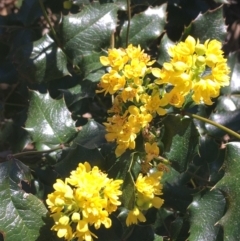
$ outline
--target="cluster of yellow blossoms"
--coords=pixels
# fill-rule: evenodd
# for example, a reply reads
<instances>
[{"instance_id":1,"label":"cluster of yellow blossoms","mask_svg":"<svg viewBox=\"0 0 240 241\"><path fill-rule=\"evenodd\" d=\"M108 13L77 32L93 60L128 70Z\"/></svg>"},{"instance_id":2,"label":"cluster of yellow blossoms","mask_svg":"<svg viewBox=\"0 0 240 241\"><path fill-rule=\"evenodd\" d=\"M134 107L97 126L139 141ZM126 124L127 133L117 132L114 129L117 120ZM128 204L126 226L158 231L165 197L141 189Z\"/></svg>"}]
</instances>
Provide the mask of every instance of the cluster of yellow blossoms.
<instances>
[{"instance_id":1,"label":"cluster of yellow blossoms","mask_svg":"<svg viewBox=\"0 0 240 241\"><path fill-rule=\"evenodd\" d=\"M56 231L58 237L69 241L75 239L79 241L93 241L93 237L97 238L97 236L88 228L92 226L96 229L99 229L102 224L107 228L111 228L112 222L108 215L115 211L120 204L119 197L122 193L120 186L123 182L123 180L113 180L108 178L107 175L100 171L97 166L91 167L89 163L85 162L84 164L80 163L75 171L72 171L70 177L65 179L65 182L57 178L56 182L53 186L55 190L53 193L49 194L46 202L52 214L55 223L51 230ZM127 226L138 223L138 221L145 222L146 218L142 212L152 207L160 208L163 204L163 200L155 195L161 195L162 186L160 183L162 173L160 171L144 176L140 172L135 184L135 205L133 210L130 210L126 221Z\"/></svg>"},{"instance_id":2,"label":"cluster of yellow blossoms","mask_svg":"<svg viewBox=\"0 0 240 241\"><path fill-rule=\"evenodd\" d=\"M203 103L208 104L212 104L211 98L218 97L221 86L229 85L229 69L227 65L221 49L221 43L216 40L207 40L203 45L189 35L184 42L181 42L169 48L168 52L171 58L170 63L164 63L162 69L151 67L155 61L151 61L149 56L139 46L135 47L130 44L126 49L118 48L108 49L108 56L104 56L100 57L100 61L103 65L108 67L108 72L102 76L97 93L104 92L105 94L109 93L114 96L113 106L109 111L110 116L105 124L107 133L106 138L108 142L116 141L117 145L115 153L118 157L128 149L135 149L135 140L138 134L143 130L148 128L149 124L156 115L165 115L168 107L172 106L180 108L184 105L186 97L190 95L193 101L197 104ZM157 77L154 81L153 77Z\"/></svg>"},{"instance_id":3,"label":"cluster of yellow blossoms","mask_svg":"<svg viewBox=\"0 0 240 241\"><path fill-rule=\"evenodd\" d=\"M203 103L210 105L213 103L210 99L218 96L221 87L229 85L229 69L226 63L226 60L223 55L222 46L220 42L216 40L206 40L204 44L199 43L199 40L196 41L192 36L188 36L185 41L169 48L168 52L171 58L170 63L164 63L162 69L154 68L152 70L153 75L158 78L155 82L157 85L169 84L173 87L170 93L182 98L176 101L179 98L174 98L170 104L180 108L184 102L184 97L190 93L194 102L198 104Z\"/></svg>"},{"instance_id":4,"label":"cluster of yellow blossoms","mask_svg":"<svg viewBox=\"0 0 240 241\"><path fill-rule=\"evenodd\" d=\"M143 222L147 221L142 211L148 210L148 209L152 207L159 208L161 207L164 201L159 197L154 196L157 195L161 195L162 193L162 186L160 183L161 178L163 173L158 171L159 172L152 173L147 176L144 176L140 173L136 181L135 185L136 189L135 194L136 195L135 200L135 204L133 210L130 211L127 217L126 222L127 226L138 223L138 221Z\"/></svg>"},{"instance_id":5,"label":"cluster of yellow blossoms","mask_svg":"<svg viewBox=\"0 0 240 241\"><path fill-rule=\"evenodd\" d=\"M116 210L121 203L118 199L122 192L119 190L123 180L113 180L108 178L107 175L102 172L95 165L92 169L88 162L83 163L85 164L80 163L77 169L71 172L70 178L66 178L64 182L58 178L57 181L53 186L55 190L53 193L49 194L46 202L51 212L55 222L55 224L52 228L52 230L57 231L57 235L61 238L63 237L68 241L78 237L77 241L93 241L92 236L95 237L97 236L89 230L89 226L93 225L95 229L99 229L102 223L108 229L111 225L111 219L109 218L109 214Z\"/></svg>"}]
</instances>

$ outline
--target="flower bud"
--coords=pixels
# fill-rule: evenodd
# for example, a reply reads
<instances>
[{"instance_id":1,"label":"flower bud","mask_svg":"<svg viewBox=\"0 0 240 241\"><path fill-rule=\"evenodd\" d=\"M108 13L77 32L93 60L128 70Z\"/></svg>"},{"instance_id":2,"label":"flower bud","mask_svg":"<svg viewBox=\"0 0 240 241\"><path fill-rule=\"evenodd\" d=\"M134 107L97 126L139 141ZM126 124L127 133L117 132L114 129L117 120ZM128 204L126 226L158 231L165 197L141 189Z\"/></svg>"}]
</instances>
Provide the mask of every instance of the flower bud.
<instances>
[{"instance_id":1,"label":"flower bud","mask_svg":"<svg viewBox=\"0 0 240 241\"><path fill-rule=\"evenodd\" d=\"M73 222L78 222L80 219L80 214L76 212L73 213L71 218Z\"/></svg>"},{"instance_id":2,"label":"flower bud","mask_svg":"<svg viewBox=\"0 0 240 241\"><path fill-rule=\"evenodd\" d=\"M195 52L199 55L204 55L206 52L206 47L202 44L197 44L195 48Z\"/></svg>"}]
</instances>

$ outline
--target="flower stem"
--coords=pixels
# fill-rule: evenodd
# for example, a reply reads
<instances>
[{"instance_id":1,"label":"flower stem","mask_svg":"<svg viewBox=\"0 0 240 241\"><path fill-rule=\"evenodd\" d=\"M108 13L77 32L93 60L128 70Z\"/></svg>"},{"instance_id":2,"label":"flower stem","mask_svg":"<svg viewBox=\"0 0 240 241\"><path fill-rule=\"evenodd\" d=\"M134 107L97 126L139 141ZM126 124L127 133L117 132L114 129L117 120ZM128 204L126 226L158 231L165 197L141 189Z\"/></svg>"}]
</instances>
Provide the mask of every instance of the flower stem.
<instances>
[{"instance_id":1,"label":"flower stem","mask_svg":"<svg viewBox=\"0 0 240 241\"><path fill-rule=\"evenodd\" d=\"M21 156L31 155L40 154L45 153L43 154L53 152L60 149L63 149L62 145L61 145L57 147L52 149L40 151L29 151L18 153L11 155L11 157L17 158Z\"/></svg>"},{"instance_id":2,"label":"flower stem","mask_svg":"<svg viewBox=\"0 0 240 241\"><path fill-rule=\"evenodd\" d=\"M46 12L45 8L43 4L42 0L39 0L39 3L43 13L44 17L48 24L51 30L51 32L52 32L56 42L59 47L61 46L61 43L59 39L55 30L51 24Z\"/></svg>"},{"instance_id":3,"label":"flower stem","mask_svg":"<svg viewBox=\"0 0 240 241\"><path fill-rule=\"evenodd\" d=\"M208 119L195 114L187 113L187 115L191 116L191 117L202 121L217 127L222 130L235 137L239 139L240 139L240 135L239 134L224 126Z\"/></svg>"}]
</instances>

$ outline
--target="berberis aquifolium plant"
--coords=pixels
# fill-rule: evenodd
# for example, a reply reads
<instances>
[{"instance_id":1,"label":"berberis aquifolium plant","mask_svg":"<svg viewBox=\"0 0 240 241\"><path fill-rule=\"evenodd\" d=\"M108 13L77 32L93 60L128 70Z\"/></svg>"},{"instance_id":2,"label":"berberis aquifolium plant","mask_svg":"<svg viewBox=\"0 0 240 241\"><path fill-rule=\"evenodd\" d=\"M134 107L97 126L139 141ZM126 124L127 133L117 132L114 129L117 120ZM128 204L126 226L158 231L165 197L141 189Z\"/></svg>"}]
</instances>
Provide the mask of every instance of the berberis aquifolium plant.
<instances>
[{"instance_id":1,"label":"berberis aquifolium plant","mask_svg":"<svg viewBox=\"0 0 240 241\"><path fill-rule=\"evenodd\" d=\"M0 241L97 241L240 241L239 196L240 151L239 92L239 71L238 52L233 51L231 35L233 30L228 11L239 6L231 2L191 0L191 5L184 0L174 1L84 1L22 0L0 9L1 52L0 57L1 120L0 139Z\"/></svg>"}]
</instances>

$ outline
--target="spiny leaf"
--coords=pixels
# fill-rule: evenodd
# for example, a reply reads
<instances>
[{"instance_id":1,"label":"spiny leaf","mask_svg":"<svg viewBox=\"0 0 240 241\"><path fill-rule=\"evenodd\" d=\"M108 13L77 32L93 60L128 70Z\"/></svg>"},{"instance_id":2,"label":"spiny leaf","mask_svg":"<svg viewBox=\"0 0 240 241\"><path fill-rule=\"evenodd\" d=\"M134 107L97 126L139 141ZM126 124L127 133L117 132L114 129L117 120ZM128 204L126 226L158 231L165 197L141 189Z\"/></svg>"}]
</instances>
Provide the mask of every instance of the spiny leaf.
<instances>
[{"instance_id":1,"label":"spiny leaf","mask_svg":"<svg viewBox=\"0 0 240 241\"><path fill-rule=\"evenodd\" d=\"M26 129L30 134L34 142L38 142L46 144L59 144L66 143L72 139L76 134L74 122L71 118L70 113L66 107L65 103L63 99L57 100L52 99L49 94L41 94L35 91L30 91L30 103L27 121L26 122Z\"/></svg>"},{"instance_id":2,"label":"spiny leaf","mask_svg":"<svg viewBox=\"0 0 240 241\"><path fill-rule=\"evenodd\" d=\"M24 180L29 181L30 169L22 163L15 159L0 163L0 224L0 232L4 233L4 241L10 241L19 240L24 241L49 240L53 240L51 236L50 226L42 234L41 229L44 225L44 219L46 219L47 210L41 201L31 194L25 193L21 188L21 181Z\"/></svg>"},{"instance_id":3,"label":"spiny leaf","mask_svg":"<svg viewBox=\"0 0 240 241\"><path fill-rule=\"evenodd\" d=\"M215 225L217 221L221 218L224 213L225 206L226 202L225 198L222 193L218 190L211 191L204 191L195 195L193 201L189 207L190 215L190 235L188 239L190 241L216 241L219 231L220 227L219 225Z\"/></svg>"},{"instance_id":4,"label":"spiny leaf","mask_svg":"<svg viewBox=\"0 0 240 241\"><path fill-rule=\"evenodd\" d=\"M38 82L38 83L55 79L65 76L69 74L67 67L67 59L63 51L59 48L56 45L52 38L51 38L46 34L40 39L32 43L29 43L20 47L16 53L14 57L17 64L18 72L19 70L20 75L30 82Z\"/></svg>"},{"instance_id":5,"label":"spiny leaf","mask_svg":"<svg viewBox=\"0 0 240 241\"><path fill-rule=\"evenodd\" d=\"M226 154L225 161L224 165L225 173L224 177L216 184L215 188L218 188L223 191L227 198L228 203L226 212L224 216L220 219L219 224L223 226L224 236L224 241L240 240L240 228L239 230L240 222L239 218L240 200L240 180L239 176L240 170L240 164L239 160L240 152L240 142L233 142L226 145Z\"/></svg>"},{"instance_id":6,"label":"spiny leaf","mask_svg":"<svg viewBox=\"0 0 240 241\"><path fill-rule=\"evenodd\" d=\"M120 7L116 4L110 3L101 5L97 3L93 3L85 7L80 13L67 16L63 17L62 24L60 27L60 35L62 43L67 54L73 61L73 64L80 65L85 55L90 56L88 55L94 54L93 51L101 51L101 48L108 47L110 41L110 37L112 33L115 29L117 24L117 12Z\"/></svg>"},{"instance_id":7,"label":"spiny leaf","mask_svg":"<svg viewBox=\"0 0 240 241\"><path fill-rule=\"evenodd\" d=\"M150 7L142 13L135 15L131 20L130 30L129 34L129 38L128 42L134 45L138 45L139 44L144 48L146 48L149 44L160 36L164 30L165 25L166 11L166 4L163 4L163 5L155 7L154 8ZM121 33L121 38L123 43L125 43L126 39L127 31L127 22L123 25L123 29Z\"/></svg>"},{"instance_id":8,"label":"spiny leaf","mask_svg":"<svg viewBox=\"0 0 240 241\"><path fill-rule=\"evenodd\" d=\"M185 29L183 34L182 39L184 39L189 35L191 35L196 38L199 38L201 42L202 42L208 39L216 39L222 42L225 40L226 34L226 26L224 22L223 13L223 7L221 6L218 8L213 10L209 10L209 11L203 14L199 14L197 18L186 28Z\"/></svg>"}]
</instances>

